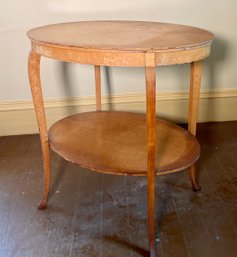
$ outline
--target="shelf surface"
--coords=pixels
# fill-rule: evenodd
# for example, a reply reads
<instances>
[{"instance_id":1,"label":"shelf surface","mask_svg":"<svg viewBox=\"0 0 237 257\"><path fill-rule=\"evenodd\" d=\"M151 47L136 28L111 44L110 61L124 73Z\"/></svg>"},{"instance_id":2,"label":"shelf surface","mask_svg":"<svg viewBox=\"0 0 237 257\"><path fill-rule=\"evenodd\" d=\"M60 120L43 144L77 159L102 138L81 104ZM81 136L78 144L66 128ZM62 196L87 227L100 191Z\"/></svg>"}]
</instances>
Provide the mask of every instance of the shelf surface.
<instances>
[{"instance_id":1,"label":"shelf surface","mask_svg":"<svg viewBox=\"0 0 237 257\"><path fill-rule=\"evenodd\" d=\"M52 149L66 160L92 170L106 173L126 175L147 175L147 169L146 129L146 116L141 114L122 112L90 112L73 115L56 122L49 130L49 142ZM156 125L156 174L160 175L185 169L195 163L200 154L200 147L196 138L184 129L174 124L157 118Z\"/></svg>"}]
</instances>

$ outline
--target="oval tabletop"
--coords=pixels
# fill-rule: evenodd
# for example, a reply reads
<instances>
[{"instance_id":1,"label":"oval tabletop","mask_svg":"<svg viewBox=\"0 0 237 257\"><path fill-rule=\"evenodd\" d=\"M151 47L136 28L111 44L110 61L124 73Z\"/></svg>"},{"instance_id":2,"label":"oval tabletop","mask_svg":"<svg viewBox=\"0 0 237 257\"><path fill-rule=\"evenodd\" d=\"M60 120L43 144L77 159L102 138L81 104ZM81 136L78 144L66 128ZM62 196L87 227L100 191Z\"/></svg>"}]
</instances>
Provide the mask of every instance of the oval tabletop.
<instances>
[{"instance_id":1,"label":"oval tabletop","mask_svg":"<svg viewBox=\"0 0 237 257\"><path fill-rule=\"evenodd\" d=\"M156 22L138 21L81 21L76 22L48 25L32 29L27 34L32 42L36 52L45 56L66 61L70 61L97 65L120 66L144 66L144 53L148 52L152 52L156 53L156 65L164 65L186 63L203 59L209 55L210 49L210 45L213 39L213 34L206 30L189 26Z\"/></svg>"},{"instance_id":2,"label":"oval tabletop","mask_svg":"<svg viewBox=\"0 0 237 257\"><path fill-rule=\"evenodd\" d=\"M158 51L199 47L210 43L213 38L213 34L205 30L194 27L172 24L155 22L135 21L85 21L83 22L77 22L57 24L44 26L33 29L28 32L28 36L31 40L44 42L50 44L54 44L66 46L71 46L85 48L104 49L111 50L144 51Z\"/></svg>"},{"instance_id":3,"label":"oval tabletop","mask_svg":"<svg viewBox=\"0 0 237 257\"><path fill-rule=\"evenodd\" d=\"M65 159L82 167L101 172L122 175L147 175L147 160L146 137L146 116L141 114L122 112L107 112L90 112L73 115L65 118L55 123L49 130L49 142L52 149ZM200 147L196 138L183 128L169 122L157 118L156 123L156 174L160 175L185 169L193 164L199 158L200 152Z\"/></svg>"}]
</instances>

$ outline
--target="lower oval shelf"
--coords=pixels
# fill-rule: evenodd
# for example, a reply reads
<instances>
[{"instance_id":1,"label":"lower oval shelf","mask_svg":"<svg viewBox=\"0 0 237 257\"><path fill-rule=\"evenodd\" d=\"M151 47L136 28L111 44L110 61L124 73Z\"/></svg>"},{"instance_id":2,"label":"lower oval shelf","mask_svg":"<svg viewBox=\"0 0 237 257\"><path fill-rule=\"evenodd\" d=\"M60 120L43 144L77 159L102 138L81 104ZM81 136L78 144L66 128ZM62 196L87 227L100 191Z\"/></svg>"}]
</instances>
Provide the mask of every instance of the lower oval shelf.
<instances>
[{"instance_id":1,"label":"lower oval shelf","mask_svg":"<svg viewBox=\"0 0 237 257\"><path fill-rule=\"evenodd\" d=\"M82 113L70 116L56 122L49 130L49 142L50 146L53 150L65 159L82 167L100 172L123 175L147 175L147 169L146 127L146 116L142 114L123 112L116 112L105 111L101 112L90 112ZM160 175L185 169L195 163L200 154L200 147L196 138L184 129L170 122L160 119L156 119L156 174Z\"/></svg>"}]
</instances>

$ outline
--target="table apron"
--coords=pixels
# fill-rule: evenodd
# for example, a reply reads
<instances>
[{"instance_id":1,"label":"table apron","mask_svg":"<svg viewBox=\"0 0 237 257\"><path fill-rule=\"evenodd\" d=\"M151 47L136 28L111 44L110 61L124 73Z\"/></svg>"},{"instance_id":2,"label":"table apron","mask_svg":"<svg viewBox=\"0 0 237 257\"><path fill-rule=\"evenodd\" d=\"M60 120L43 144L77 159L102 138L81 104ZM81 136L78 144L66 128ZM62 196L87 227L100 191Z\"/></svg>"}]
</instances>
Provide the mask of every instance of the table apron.
<instances>
[{"instance_id":1,"label":"table apron","mask_svg":"<svg viewBox=\"0 0 237 257\"><path fill-rule=\"evenodd\" d=\"M144 51L127 51L92 49L88 49L76 47L68 47L57 45L53 45L37 42L32 41L32 50L42 56L62 61L69 62L94 65L109 66L142 67L146 66L145 61L145 54L148 52L155 53L155 65L160 66L180 64L189 63L201 60L206 58L210 53L210 45L205 45L201 47L189 49L180 49L169 51Z\"/></svg>"}]
</instances>

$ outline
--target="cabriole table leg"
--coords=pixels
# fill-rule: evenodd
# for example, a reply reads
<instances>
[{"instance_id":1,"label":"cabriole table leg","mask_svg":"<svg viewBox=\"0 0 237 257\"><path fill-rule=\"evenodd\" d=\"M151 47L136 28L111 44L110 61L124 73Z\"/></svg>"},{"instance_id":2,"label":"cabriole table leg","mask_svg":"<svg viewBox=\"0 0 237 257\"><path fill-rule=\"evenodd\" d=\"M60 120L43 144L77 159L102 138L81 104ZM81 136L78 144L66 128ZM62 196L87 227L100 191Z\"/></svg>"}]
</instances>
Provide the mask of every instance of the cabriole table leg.
<instances>
[{"instance_id":1,"label":"cabriole table leg","mask_svg":"<svg viewBox=\"0 0 237 257\"><path fill-rule=\"evenodd\" d=\"M28 69L30 86L34 104L36 116L40 133L40 137L42 153L44 176L43 196L38 206L39 209L42 209L46 208L47 204L48 197L50 185L50 162L49 149L47 129L43 100L41 85L40 76L40 62L41 56L34 52L32 50L29 54L28 65Z\"/></svg>"},{"instance_id":2,"label":"cabriole table leg","mask_svg":"<svg viewBox=\"0 0 237 257\"><path fill-rule=\"evenodd\" d=\"M198 109L199 103L200 89L202 73L202 65L201 61L199 61L191 63L190 80L190 88L189 105L189 109L188 128L189 132L195 136L196 134L196 128ZM201 189L197 182L196 176L195 165L194 165L190 167L189 171L189 175L191 180L193 191L200 191Z\"/></svg>"}]
</instances>

